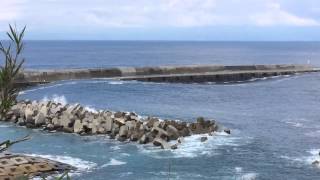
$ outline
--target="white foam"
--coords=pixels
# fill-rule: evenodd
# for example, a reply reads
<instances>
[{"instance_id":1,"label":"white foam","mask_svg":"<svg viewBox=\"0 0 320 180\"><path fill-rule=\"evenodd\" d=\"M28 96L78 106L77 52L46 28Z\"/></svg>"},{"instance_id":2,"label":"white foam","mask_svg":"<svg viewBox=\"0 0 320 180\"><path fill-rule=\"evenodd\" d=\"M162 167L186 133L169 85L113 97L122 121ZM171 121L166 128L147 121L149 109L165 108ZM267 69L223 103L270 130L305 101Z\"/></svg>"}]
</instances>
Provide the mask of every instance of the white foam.
<instances>
[{"instance_id":1,"label":"white foam","mask_svg":"<svg viewBox=\"0 0 320 180\"><path fill-rule=\"evenodd\" d=\"M303 127L303 124L299 122L287 121L286 122L286 123L294 127L300 128L298 127Z\"/></svg>"},{"instance_id":2,"label":"white foam","mask_svg":"<svg viewBox=\"0 0 320 180\"><path fill-rule=\"evenodd\" d=\"M0 128L4 128L11 127L10 125L0 125Z\"/></svg>"},{"instance_id":3,"label":"white foam","mask_svg":"<svg viewBox=\"0 0 320 180\"><path fill-rule=\"evenodd\" d=\"M299 157L279 156L284 159L288 159L287 160L303 164L304 165L311 166L313 162L317 160L318 161L320 162L320 154L319 156L320 149L312 149L306 152L310 155L308 155ZM320 168L319 164L318 167L319 168Z\"/></svg>"},{"instance_id":4,"label":"white foam","mask_svg":"<svg viewBox=\"0 0 320 180\"><path fill-rule=\"evenodd\" d=\"M44 102L48 101L52 101L56 103L60 103L64 105L68 104L67 103L66 97L64 95L60 96L56 94L55 94L50 97L45 96L41 101L45 101Z\"/></svg>"},{"instance_id":5,"label":"white foam","mask_svg":"<svg viewBox=\"0 0 320 180\"><path fill-rule=\"evenodd\" d=\"M89 112L97 113L98 111L94 108L90 106L86 106L83 108Z\"/></svg>"},{"instance_id":6,"label":"white foam","mask_svg":"<svg viewBox=\"0 0 320 180\"><path fill-rule=\"evenodd\" d=\"M213 156L219 154L217 150L221 146L238 146L242 143L247 143L244 141L240 139L242 138L232 136L225 133L214 133L214 135L210 136L206 134L200 135L194 135L184 138L182 143L178 145L178 149L174 150L166 150L164 155L164 150L149 144L143 146L139 145L140 152L144 153L153 157L161 159L166 158L194 158L200 156ZM205 136L209 139L205 142L201 142L200 138ZM171 144L175 144L174 142L170 142Z\"/></svg>"},{"instance_id":7,"label":"white foam","mask_svg":"<svg viewBox=\"0 0 320 180\"><path fill-rule=\"evenodd\" d=\"M64 84L53 84L55 85L48 86L42 85L37 88L27 90L21 91L20 90L19 95L26 94L26 93L36 91L50 88L62 86Z\"/></svg>"},{"instance_id":8,"label":"white foam","mask_svg":"<svg viewBox=\"0 0 320 180\"><path fill-rule=\"evenodd\" d=\"M238 180L253 180L257 179L258 175L258 173L251 172L245 173L243 172L243 168L241 167L235 167L236 176L235 179Z\"/></svg>"},{"instance_id":9,"label":"white foam","mask_svg":"<svg viewBox=\"0 0 320 180\"><path fill-rule=\"evenodd\" d=\"M49 155L33 154L25 154L27 155L36 157L40 157L44 158L49 159L60 162L67 164L68 164L77 168L77 171L89 171L93 169L93 168L97 166L97 164L93 162L83 160L79 158L76 158L68 156L53 155Z\"/></svg>"},{"instance_id":10,"label":"white foam","mask_svg":"<svg viewBox=\"0 0 320 180\"><path fill-rule=\"evenodd\" d=\"M101 168L107 167L110 166L118 166L126 164L126 162L121 161L111 158L111 160L107 163L102 165Z\"/></svg>"},{"instance_id":11,"label":"white foam","mask_svg":"<svg viewBox=\"0 0 320 180\"><path fill-rule=\"evenodd\" d=\"M111 81L109 82L108 83L108 84L115 85L120 85L124 84L123 81Z\"/></svg>"},{"instance_id":12,"label":"white foam","mask_svg":"<svg viewBox=\"0 0 320 180\"><path fill-rule=\"evenodd\" d=\"M258 175L257 173L248 173L241 175L242 176L238 179L241 180L253 180L257 179Z\"/></svg>"}]
</instances>

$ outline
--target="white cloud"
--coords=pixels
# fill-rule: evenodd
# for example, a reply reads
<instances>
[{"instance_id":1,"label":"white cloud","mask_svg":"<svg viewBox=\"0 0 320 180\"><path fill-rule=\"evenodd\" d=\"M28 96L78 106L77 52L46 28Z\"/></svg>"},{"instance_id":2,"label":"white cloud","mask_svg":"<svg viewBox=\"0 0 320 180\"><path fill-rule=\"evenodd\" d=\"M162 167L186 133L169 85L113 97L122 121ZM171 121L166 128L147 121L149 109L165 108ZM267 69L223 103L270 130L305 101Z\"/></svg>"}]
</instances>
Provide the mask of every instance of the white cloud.
<instances>
[{"instance_id":1,"label":"white cloud","mask_svg":"<svg viewBox=\"0 0 320 180\"><path fill-rule=\"evenodd\" d=\"M214 24L217 19L218 19L214 12L216 5L216 0L165 0L157 1L140 0L133 2L129 2L123 6L119 6L119 4L113 4L106 7L101 7L89 10L86 14L86 19L89 23L91 21L98 24L106 26L126 27L155 26L187 27L194 26L205 26Z\"/></svg>"},{"instance_id":2,"label":"white cloud","mask_svg":"<svg viewBox=\"0 0 320 180\"><path fill-rule=\"evenodd\" d=\"M290 26L320 26L319 17L304 13L293 12L285 8L287 4L293 5L300 0L200 0L117 0L20 0L0 0L0 30L6 28L8 23L17 22L17 24L27 24L29 30L34 30L43 31L55 29L60 29L74 31L85 31L98 30L115 27L118 28L136 27L151 28L199 27L220 26L240 26L244 25L255 26L277 26L281 25ZM320 7L314 6L305 9L319 9Z\"/></svg>"},{"instance_id":3,"label":"white cloud","mask_svg":"<svg viewBox=\"0 0 320 180\"><path fill-rule=\"evenodd\" d=\"M307 18L299 17L293 14L291 14L282 9L280 4L278 3L271 3L267 4L267 10L264 12L255 14L251 16L251 20L256 24L260 26L271 26L280 25L299 26L319 26L320 24L319 22L314 19L310 18Z\"/></svg>"}]
</instances>

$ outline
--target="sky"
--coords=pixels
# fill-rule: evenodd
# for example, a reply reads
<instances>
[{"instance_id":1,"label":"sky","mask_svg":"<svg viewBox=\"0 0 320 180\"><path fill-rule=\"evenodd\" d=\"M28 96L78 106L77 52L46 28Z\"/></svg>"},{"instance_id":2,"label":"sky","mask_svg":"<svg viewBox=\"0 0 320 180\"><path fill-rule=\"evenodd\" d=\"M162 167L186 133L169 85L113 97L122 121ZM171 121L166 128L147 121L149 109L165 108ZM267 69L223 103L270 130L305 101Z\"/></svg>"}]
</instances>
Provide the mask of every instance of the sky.
<instances>
[{"instance_id":1,"label":"sky","mask_svg":"<svg viewBox=\"0 0 320 180\"><path fill-rule=\"evenodd\" d=\"M183 40L218 41L320 41L320 0L0 0L0 38L4 40L9 23L16 24L20 28L27 24L26 39L37 40Z\"/></svg>"}]
</instances>

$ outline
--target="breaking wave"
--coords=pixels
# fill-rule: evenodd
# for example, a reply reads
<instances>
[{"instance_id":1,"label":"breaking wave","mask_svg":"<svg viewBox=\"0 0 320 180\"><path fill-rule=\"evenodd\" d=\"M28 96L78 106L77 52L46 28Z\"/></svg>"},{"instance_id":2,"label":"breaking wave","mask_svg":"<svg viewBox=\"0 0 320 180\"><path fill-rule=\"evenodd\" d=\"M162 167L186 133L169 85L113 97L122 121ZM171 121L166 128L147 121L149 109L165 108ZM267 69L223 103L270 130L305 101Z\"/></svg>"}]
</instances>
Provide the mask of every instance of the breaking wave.
<instances>
[{"instance_id":1,"label":"breaking wave","mask_svg":"<svg viewBox=\"0 0 320 180\"><path fill-rule=\"evenodd\" d=\"M139 145L138 147L141 152L151 156L158 159L167 158L194 158L200 156L212 156L220 154L218 150L221 146L239 146L244 143L248 143L239 137L235 137L231 135L224 133L214 133L213 137L207 134L201 135L194 135L187 137L183 138L182 143L178 145L178 149L174 150L168 150L164 151L164 150L149 144L143 146ZM208 140L204 142L200 141L201 137L205 137L204 136L208 138Z\"/></svg>"},{"instance_id":2,"label":"breaking wave","mask_svg":"<svg viewBox=\"0 0 320 180\"><path fill-rule=\"evenodd\" d=\"M60 96L55 94L49 97L45 96L41 101L52 101L56 103L60 103L64 105L66 105L68 103L66 97L64 95Z\"/></svg>"},{"instance_id":3,"label":"breaking wave","mask_svg":"<svg viewBox=\"0 0 320 180\"><path fill-rule=\"evenodd\" d=\"M68 164L77 168L77 172L89 172L94 168L98 165L97 164L93 162L83 160L79 158L76 158L68 156L53 155L49 155L33 154L27 154L25 155L36 157L40 157L56 161L61 162L67 164Z\"/></svg>"},{"instance_id":4,"label":"breaking wave","mask_svg":"<svg viewBox=\"0 0 320 180\"><path fill-rule=\"evenodd\" d=\"M118 166L126 164L126 162L122 161L112 158L111 159L108 163L102 165L101 168L104 168L110 166Z\"/></svg>"},{"instance_id":5,"label":"breaking wave","mask_svg":"<svg viewBox=\"0 0 320 180\"><path fill-rule=\"evenodd\" d=\"M258 177L258 173L252 172L244 172L242 167L235 167L235 180L256 180Z\"/></svg>"}]
</instances>

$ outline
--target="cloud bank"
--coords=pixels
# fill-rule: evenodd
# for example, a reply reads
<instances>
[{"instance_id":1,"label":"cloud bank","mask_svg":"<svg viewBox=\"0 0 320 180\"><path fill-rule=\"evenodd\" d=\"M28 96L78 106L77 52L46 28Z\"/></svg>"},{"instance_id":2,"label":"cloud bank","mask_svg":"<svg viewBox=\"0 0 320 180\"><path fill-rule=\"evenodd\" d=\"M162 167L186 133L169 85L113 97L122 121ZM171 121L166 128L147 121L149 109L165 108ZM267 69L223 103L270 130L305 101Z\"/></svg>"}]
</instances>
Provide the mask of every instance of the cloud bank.
<instances>
[{"instance_id":1,"label":"cloud bank","mask_svg":"<svg viewBox=\"0 0 320 180\"><path fill-rule=\"evenodd\" d=\"M8 23L27 24L30 31L39 32L55 32L55 30L63 29L66 33L79 32L100 32L106 29L114 28L117 29L127 29L134 28L147 29L190 28L237 27L250 27L254 28L267 27L306 27L311 28L320 26L320 3L316 0L227 0L133 0L39 0L1 0L0 13L0 31L6 29Z\"/></svg>"}]
</instances>

